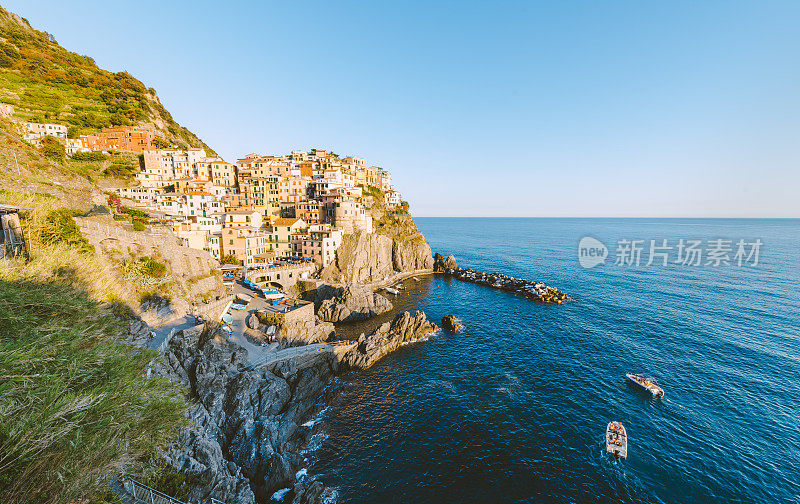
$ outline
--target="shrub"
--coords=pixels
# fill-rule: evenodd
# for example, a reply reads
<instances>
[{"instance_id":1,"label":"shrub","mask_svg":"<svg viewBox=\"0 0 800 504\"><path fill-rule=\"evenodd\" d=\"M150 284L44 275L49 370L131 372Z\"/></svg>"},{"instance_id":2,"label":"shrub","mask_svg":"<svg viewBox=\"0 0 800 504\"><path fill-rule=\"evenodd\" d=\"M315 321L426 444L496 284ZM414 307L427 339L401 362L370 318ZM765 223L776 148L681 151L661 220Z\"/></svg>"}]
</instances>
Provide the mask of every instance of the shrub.
<instances>
[{"instance_id":1,"label":"shrub","mask_svg":"<svg viewBox=\"0 0 800 504\"><path fill-rule=\"evenodd\" d=\"M220 260L220 264L224 265L225 264L241 265L241 261L237 259L235 255L231 254L228 254L223 256Z\"/></svg>"},{"instance_id":2,"label":"shrub","mask_svg":"<svg viewBox=\"0 0 800 504\"><path fill-rule=\"evenodd\" d=\"M132 178L136 170L135 166L129 163L123 162L114 162L109 166L102 172L104 176L109 177L113 177L117 178L126 179Z\"/></svg>"},{"instance_id":3,"label":"shrub","mask_svg":"<svg viewBox=\"0 0 800 504\"><path fill-rule=\"evenodd\" d=\"M137 219L132 222L134 232L135 231L144 231L146 228L145 224L140 220Z\"/></svg>"},{"instance_id":4,"label":"shrub","mask_svg":"<svg viewBox=\"0 0 800 504\"><path fill-rule=\"evenodd\" d=\"M166 264L158 261L147 256L145 256L140 259L141 264L141 270L142 274L155 278L162 278L166 275L167 269Z\"/></svg>"},{"instance_id":5,"label":"shrub","mask_svg":"<svg viewBox=\"0 0 800 504\"><path fill-rule=\"evenodd\" d=\"M133 217L145 218L149 218L149 214L143 211L137 209L133 209L126 207L123 206L121 212L129 215Z\"/></svg>"},{"instance_id":6,"label":"shrub","mask_svg":"<svg viewBox=\"0 0 800 504\"><path fill-rule=\"evenodd\" d=\"M77 152L72 155L72 159L78 161L99 162L107 160L107 156L101 152L97 151L91 152Z\"/></svg>"},{"instance_id":7,"label":"shrub","mask_svg":"<svg viewBox=\"0 0 800 504\"><path fill-rule=\"evenodd\" d=\"M63 162L66 152L64 145L60 143L57 139L51 136L46 136L41 140L41 144L39 151L45 156L56 161Z\"/></svg>"},{"instance_id":8,"label":"shrub","mask_svg":"<svg viewBox=\"0 0 800 504\"><path fill-rule=\"evenodd\" d=\"M72 218L78 211L65 208L61 208L48 213L41 231L42 242L49 245L61 244L65 244L84 253L94 253L94 248L82 234L78 226Z\"/></svg>"}]
</instances>

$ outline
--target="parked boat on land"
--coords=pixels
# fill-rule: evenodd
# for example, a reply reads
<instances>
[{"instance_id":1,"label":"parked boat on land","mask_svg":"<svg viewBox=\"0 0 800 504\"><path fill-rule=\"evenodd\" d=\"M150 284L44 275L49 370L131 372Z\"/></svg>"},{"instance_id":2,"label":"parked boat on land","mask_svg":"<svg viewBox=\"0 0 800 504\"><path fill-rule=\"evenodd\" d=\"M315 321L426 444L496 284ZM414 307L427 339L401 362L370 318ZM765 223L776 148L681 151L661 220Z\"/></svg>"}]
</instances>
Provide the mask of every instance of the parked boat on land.
<instances>
[{"instance_id":1,"label":"parked boat on land","mask_svg":"<svg viewBox=\"0 0 800 504\"><path fill-rule=\"evenodd\" d=\"M284 293L278 290L261 289L265 299L270 300L284 299L285 295Z\"/></svg>"},{"instance_id":2,"label":"parked boat on land","mask_svg":"<svg viewBox=\"0 0 800 504\"><path fill-rule=\"evenodd\" d=\"M637 374L627 373L626 376L629 382L657 397L664 397L664 390L651 378L646 378Z\"/></svg>"},{"instance_id":3,"label":"parked boat on land","mask_svg":"<svg viewBox=\"0 0 800 504\"><path fill-rule=\"evenodd\" d=\"M618 458L627 458L628 444L627 431L621 422L615 421L608 424L606 432L606 449L608 453L613 455Z\"/></svg>"}]
</instances>

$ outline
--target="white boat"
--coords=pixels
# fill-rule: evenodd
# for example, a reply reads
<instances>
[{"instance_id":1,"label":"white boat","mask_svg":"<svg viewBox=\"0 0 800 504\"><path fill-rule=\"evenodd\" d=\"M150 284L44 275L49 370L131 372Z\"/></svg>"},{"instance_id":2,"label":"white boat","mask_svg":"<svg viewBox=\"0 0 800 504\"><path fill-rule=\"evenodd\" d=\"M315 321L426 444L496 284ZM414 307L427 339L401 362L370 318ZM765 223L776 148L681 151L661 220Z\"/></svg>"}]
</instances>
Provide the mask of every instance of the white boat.
<instances>
[{"instance_id":1,"label":"white boat","mask_svg":"<svg viewBox=\"0 0 800 504\"><path fill-rule=\"evenodd\" d=\"M616 421L608 423L606 434L606 449L609 454L613 454L618 458L627 458L628 444L627 431L621 422Z\"/></svg>"},{"instance_id":2,"label":"white boat","mask_svg":"<svg viewBox=\"0 0 800 504\"><path fill-rule=\"evenodd\" d=\"M627 379L633 384L646 391L650 392L653 396L658 397L664 397L664 391L661 387L656 384L654 380L649 378L645 378L641 376L636 374L626 373Z\"/></svg>"},{"instance_id":3,"label":"white boat","mask_svg":"<svg viewBox=\"0 0 800 504\"><path fill-rule=\"evenodd\" d=\"M262 293L263 293L265 299L269 300L282 299L286 296L283 292L276 290L270 290L262 289Z\"/></svg>"},{"instance_id":4,"label":"white boat","mask_svg":"<svg viewBox=\"0 0 800 504\"><path fill-rule=\"evenodd\" d=\"M384 290L389 293L393 295L398 295L399 293L400 292L396 289L390 287L386 287Z\"/></svg>"}]
</instances>

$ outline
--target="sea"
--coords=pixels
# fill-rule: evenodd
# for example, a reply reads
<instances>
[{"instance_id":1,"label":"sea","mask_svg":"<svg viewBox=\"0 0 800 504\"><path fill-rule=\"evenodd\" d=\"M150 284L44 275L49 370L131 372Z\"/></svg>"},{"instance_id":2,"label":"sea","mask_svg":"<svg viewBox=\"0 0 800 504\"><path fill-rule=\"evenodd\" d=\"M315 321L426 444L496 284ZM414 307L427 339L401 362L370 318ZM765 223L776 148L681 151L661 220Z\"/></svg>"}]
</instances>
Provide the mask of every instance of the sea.
<instances>
[{"instance_id":1,"label":"sea","mask_svg":"<svg viewBox=\"0 0 800 504\"><path fill-rule=\"evenodd\" d=\"M543 305L513 294L441 276L405 280L403 293L393 300L396 309L375 320L345 328L355 334L391 317L400 309L422 310L438 324L444 315L454 314L465 327L456 334L438 331L425 340L405 346L366 371L344 375L342 391L318 417L315 449L308 452L309 472L336 490L338 503L798 503L800 497L800 220L459 218L417 218L417 224L436 253L455 255L460 266L544 282L568 293L572 298L563 305ZM604 433L609 421L622 421L629 435L628 459L616 460L605 452ZM664 398L654 398L625 383L626 371L654 378L665 390ZM585 268L579 259L579 245L587 237L607 248L604 262Z\"/></svg>"}]
</instances>

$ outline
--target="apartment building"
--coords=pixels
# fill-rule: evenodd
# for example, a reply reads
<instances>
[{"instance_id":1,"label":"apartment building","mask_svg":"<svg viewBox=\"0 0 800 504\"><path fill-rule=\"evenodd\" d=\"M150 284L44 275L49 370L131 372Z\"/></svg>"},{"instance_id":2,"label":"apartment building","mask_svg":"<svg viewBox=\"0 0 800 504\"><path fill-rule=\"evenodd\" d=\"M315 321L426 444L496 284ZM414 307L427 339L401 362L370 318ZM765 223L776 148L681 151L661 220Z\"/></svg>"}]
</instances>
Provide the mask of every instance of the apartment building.
<instances>
[{"instance_id":1,"label":"apartment building","mask_svg":"<svg viewBox=\"0 0 800 504\"><path fill-rule=\"evenodd\" d=\"M23 134L23 138L28 141L41 139L42 137L51 136L58 138L65 139L67 138L67 127L63 125L46 123L24 122L25 130Z\"/></svg>"},{"instance_id":2,"label":"apartment building","mask_svg":"<svg viewBox=\"0 0 800 504\"><path fill-rule=\"evenodd\" d=\"M299 236L304 236L308 227L306 223L300 219L294 218L275 218L270 221L265 228L268 235L268 249L274 252L276 257L295 255L294 237Z\"/></svg>"},{"instance_id":3,"label":"apartment building","mask_svg":"<svg viewBox=\"0 0 800 504\"><path fill-rule=\"evenodd\" d=\"M335 251L341 244L343 234L341 230L333 228L328 225L317 225L308 227L308 235L302 239L302 256L311 258L316 263L322 266L329 264L335 257Z\"/></svg>"},{"instance_id":4,"label":"apartment building","mask_svg":"<svg viewBox=\"0 0 800 504\"><path fill-rule=\"evenodd\" d=\"M352 199L344 199L333 203L333 223L337 228L341 229L343 233L347 234L359 231L363 231L369 233L373 231L372 215L364 209L363 205Z\"/></svg>"}]
</instances>

